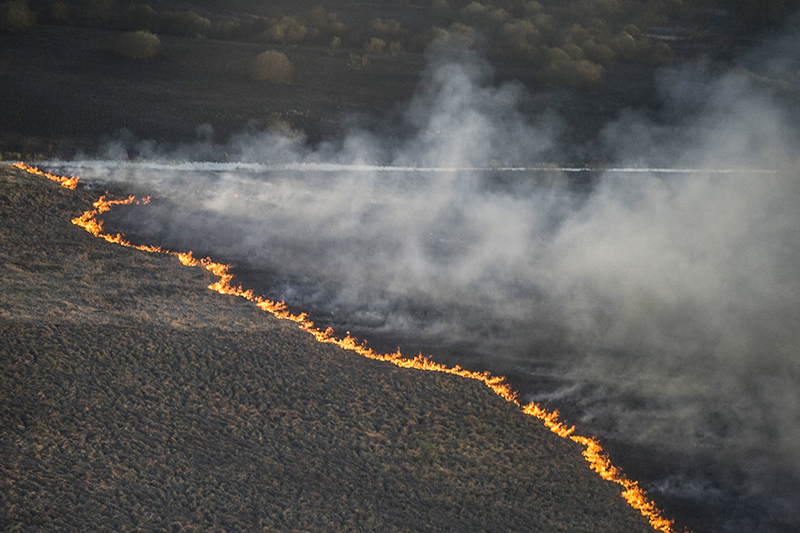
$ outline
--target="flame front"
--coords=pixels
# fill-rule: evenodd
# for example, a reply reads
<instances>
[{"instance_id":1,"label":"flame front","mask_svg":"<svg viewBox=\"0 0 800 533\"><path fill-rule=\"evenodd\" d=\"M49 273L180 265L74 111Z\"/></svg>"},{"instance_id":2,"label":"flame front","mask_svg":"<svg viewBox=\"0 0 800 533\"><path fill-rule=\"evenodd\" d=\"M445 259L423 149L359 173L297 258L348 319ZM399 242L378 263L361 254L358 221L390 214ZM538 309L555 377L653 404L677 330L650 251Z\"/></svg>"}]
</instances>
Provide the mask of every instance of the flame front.
<instances>
[{"instance_id":1,"label":"flame front","mask_svg":"<svg viewBox=\"0 0 800 533\"><path fill-rule=\"evenodd\" d=\"M69 177L61 176L42 171L34 166L30 166L22 162L13 163L13 166L21 170L23 170L32 174L38 175L59 183L66 188L73 190L77 188L79 180L79 178L75 176Z\"/></svg>"},{"instance_id":2,"label":"flame front","mask_svg":"<svg viewBox=\"0 0 800 533\"><path fill-rule=\"evenodd\" d=\"M315 326L306 313L292 314L283 302L276 302L254 294L252 290L234 284L229 265L214 262L209 258L196 259L191 252L177 252L165 250L160 247L133 244L121 234L103 234L103 222L96 217L117 205L146 204L151 198L136 199L133 195L121 200L108 199L105 194L93 204L94 208L73 219L72 223L81 227L92 234L110 242L144 251L175 255L183 265L204 268L218 277L208 288L221 294L242 297L279 319L292 321L321 343L332 344L371 359L389 362L399 367L446 373L482 382L503 399L521 407L523 413L540 419L547 428L561 437L571 440L585 447L582 454L589 465L601 478L621 485L623 498L646 518L654 529L666 533L675 533L674 522L666 518L636 481L630 479L618 468L614 466L596 438L583 436L575 434L575 428L561 421L557 410L549 411L532 402L522 406L518 395L503 376L495 376L488 372L477 372L464 369L459 366L450 367L435 362L420 353L414 358L403 357L400 352L381 354L368 347L365 341L359 341L348 333L342 338L336 336L332 328L321 330ZM76 189L79 178L57 176L17 162L14 167L53 180L70 189Z\"/></svg>"}]
</instances>

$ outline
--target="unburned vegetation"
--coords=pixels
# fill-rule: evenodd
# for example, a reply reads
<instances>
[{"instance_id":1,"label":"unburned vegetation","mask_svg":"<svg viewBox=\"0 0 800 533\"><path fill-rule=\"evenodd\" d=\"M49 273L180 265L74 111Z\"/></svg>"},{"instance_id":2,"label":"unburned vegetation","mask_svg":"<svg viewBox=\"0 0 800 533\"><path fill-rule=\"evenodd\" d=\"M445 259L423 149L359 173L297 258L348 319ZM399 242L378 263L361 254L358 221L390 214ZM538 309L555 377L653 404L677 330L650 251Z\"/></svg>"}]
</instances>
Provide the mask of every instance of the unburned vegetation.
<instances>
[{"instance_id":1,"label":"unburned vegetation","mask_svg":"<svg viewBox=\"0 0 800 533\"><path fill-rule=\"evenodd\" d=\"M397 57L401 50L420 53L435 41L483 51L497 63L537 68L540 84L595 89L603 82L606 66L621 62L658 66L671 63L676 55L669 44L678 39L709 39L708 28L735 27L737 31L751 32L775 26L800 6L796 0L732 3L692 0L573 0L565 2L522 0L442 0L388 3L379 9L356 3L335 3L336 11L329 4L277 2L267 4L245 0L228 7L197 2L195 9L187 9L192 3L160 2L154 6L146 3L116 3L109 0L61 0L54 2L32 2L32 10L26 0L11 0L0 5L0 27L14 30L31 28L38 18L47 24L67 24L195 38L207 38L286 45L329 46L335 41L350 52L376 56Z\"/></svg>"},{"instance_id":2,"label":"unburned vegetation","mask_svg":"<svg viewBox=\"0 0 800 533\"><path fill-rule=\"evenodd\" d=\"M420 531L648 531L646 521L623 502L617 486L600 480L580 457L580 448L556 436L478 383L440 374L404 370L316 342L290 324L277 321L243 300L206 291L209 274L180 266L174 258L127 249L98 240L67 222L93 199L87 192L72 191L6 167L0 167L0 217L5 221L0 236L4 304L0 322L0 432L4 527L11 532L51 529L236 530L262 529Z\"/></svg>"},{"instance_id":3,"label":"unburned vegetation","mask_svg":"<svg viewBox=\"0 0 800 533\"><path fill-rule=\"evenodd\" d=\"M160 49L161 45L160 39L155 35L146 31L124 32L117 40L115 46L115 51L118 55L132 59L148 59L157 55Z\"/></svg>"},{"instance_id":4,"label":"unburned vegetation","mask_svg":"<svg viewBox=\"0 0 800 533\"><path fill-rule=\"evenodd\" d=\"M396 112L398 103L410 99L432 53L467 48L489 59L499 82L517 80L527 88L521 108L534 110L551 109L569 125L564 145L576 146L596 141L602 127L626 108L658 109L656 69L677 62L702 62L709 57L729 57L733 51L755 41L756 31L778 27L798 5L796 0L757 3L685 0L574 0L567 2L512 0L393 0L383 3L258 1L214 2L111 2L107 0L0 0L0 101L0 157L5 159L70 158L77 152L99 156L100 146L124 129L140 139L182 144L196 139L198 128L213 127L214 141L224 143L244 131L263 130L266 117L281 112L314 143L338 137L355 116L369 120ZM252 81L253 59L267 48L287 55L293 65L290 87L285 76L268 91ZM162 45L150 60L132 61L112 45L126 32L151 32ZM769 73L766 83L784 93L800 90L795 69L782 74Z\"/></svg>"},{"instance_id":5,"label":"unburned vegetation","mask_svg":"<svg viewBox=\"0 0 800 533\"><path fill-rule=\"evenodd\" d=\"M3 29L12 31L27 30L33 27L36 22L36 14L29 8L24 0L11 0L6 2L0 3L0 29Z\"/></svg>"},{"instance_id":6,"label":"unburned vegetation","mask_svg":"<svg viewBox=\"0 0 800 533\"><path fill-rule=\"evenodd\" d=\"M250 70L250 74L253 79L270 83L274 83L291 84L294 72L294 66L286 55L280 52L272 50L268 50L260 54L254 59Z\"/></svg>"}]
</instances>

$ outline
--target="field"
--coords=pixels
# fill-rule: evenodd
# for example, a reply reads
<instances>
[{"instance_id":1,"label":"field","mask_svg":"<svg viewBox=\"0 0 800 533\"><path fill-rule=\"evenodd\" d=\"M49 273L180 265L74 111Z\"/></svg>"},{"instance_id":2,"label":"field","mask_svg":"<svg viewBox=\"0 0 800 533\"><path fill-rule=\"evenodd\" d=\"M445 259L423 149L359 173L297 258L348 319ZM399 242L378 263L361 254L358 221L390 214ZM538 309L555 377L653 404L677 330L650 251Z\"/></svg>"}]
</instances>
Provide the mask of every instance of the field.
<instances>
[{"instance_id":1,"label":"field","mask_svg":"<svg viewBox=\"0 0 800 533\"><path fill-rule=\"evenodd\" d=\"M156 57L140 60L119 56L114 44L126 26L125 5L112 4L111 18L101 22L79 17L79 2L68 2L72 17L66 25L40 15L42 23L25 31L0 31L0 101L0 154L7 159L68 158L78 154L103 155L104 144L111 139L154 141L161 146L205 140L225 144L234 134L263 131L280 120L301 131L313 142L335 138L356 123L368 128L394 124L402 106L412 95L427 65L420 40L432 26L449 26L451 34L470 27L455 2L446 15L437 15L427 3L389 2L379 5L338 2L326 2L329 15L335 13L346 24L340 47L329 46L327 39L307 37L299 42L271 42L251 28L284 13L302 22L317 3L264 5L257 2L243 2L225 7L209 2L191 5L169 2L154 4L159 13L187 13L190 6L213 23L200 38L172 28L159 33L161 47ZM569 80L549 79L542 59L520 59L504 48L493 51L489 43L476 48L490 55L497 80L522 84L526 90L520 102L521 111L531 114L554 110L565 123L563 144L591 143L605 124L623 109L633 107L659 111L655 74L657 65L642 61L613 61L602 65L603 79L589 88L576 86ZM294 65L295 76L291 84L263 84L248 75L251 61L267 48L285 53ZM695 31L696 37L668 41L682 59L701 58L737 47L737 43ZM400 46L390 54L388 44L379 55L365 49L373 33ZM395 36L370 31L369 20L396 21L400 28ZM233 35L221 36L214 25L232 20L242 23L242 29ZM569 17L564 13L559 32L548 38L552 47L568 37ZM554 57L565 56L563 49L541 47ZM642 37L642 47L656 42ZM46 13L44 2L39 12Z\"/></svg>"},{"instance_id":2,"label":"field","mask_svg":"<svg viewBox=\"0 0 800 533\"><path fill-rule=\"evenodd\" d=\"M500 168L505 165L593 167L563 180L579 206L589 204L608 166L642 166L776 169L796 169L796 133L800 118L800 62L795 1L651 0L541 0L391 0L369 3L348 1L154 0L147 4L94 0L0 0L0 160L92 160L146 162L153 160L362 163ZM1 530L562 531L644 531L652 528L621 499L619 486L602 481L580 456L582 448L556 436L475 381L393 367L321 343L243 300L206 291L212 274L183 266L174 258L111 245L69 223L96 201L103 178L73 192L0 163L0 503ZM795 531L800 475L788 436L798 426L792 357L775 365L782 382L732 395L767 422L735 425L741 414L719 390L693 404L699 414L678 429L701 428L686 438L650 431L662 418L646 414L623 435L614 430L614 414L633 417L653 406L632 396L621 403L573 388L552 402L584 431L599 435L615 463L645 486L670 518L697 531ZM193 183L183 191L195 201L221 201L222 218L199 215L181 232L181 204L158 200L144 208L119 209L105 221L143 241L193 247L219 258L252 238L263 247L230 256L238 281L258 288L305 276L304 271L335 275L322 249L368 242L364 234L315 238L354 214L368 184L312 206L307 193L281 219L269 187L213 192ZM365 314L366 331L347 312L328 312L302 300L290 305L379 345L432 352L438 360L508 375L523 394L546 399L549 389L528 382L512 358L495 366L470 359L470 339L458 339L452 360L445 349L386 328L385 337L367 335L377 315ZM420 232L417 250L451 259L474 248L461 246L459 218L430 218L433 231ZM762 207L756 194L739 204L690 210L701 230L715 227L717 212L742 221ZM497 211L475 227L498 230L498 245L533 210ZM396 234L411 242L424 217L442 208L434 202L405 231L392 220L367 250L381 249ZM142 194L160 178L143 167L107 179ZM767 328L793 340L790 315L771 296L763 304L776 320ZM278 269L241 259L267 251L266 244L287 245ZM479 72L457 86L434 81L448 63ZM530 192L520 173L508 173L487 192ZM797 248L788 231L768 251L782 261ZM493 332L480 307L467 298L464 316ZM412 318L430 296L413 283L408 308ZM774 372L756 352L743 378ZM453 212L468 211L464 183L454 182ZM581 410L585 400L611 412L588 423ZM666 377L687 386L705 377L685 369ZM659 212L657 208L632 225L633 244L648 241L640 224ZM764 209L762 222L781 213L796 228L796 209ZM481 346L491 354L528 337L524 335ZM668 357L624 345L619 354L652 354L656 369ZM626 259L631 244L623 238L607 257ZM756 428L759 438L745 454L740 436ZM796 280L796 261L770 281ZM633 314L652 325L670 325L646 310ZM349 277L364 252L338 263ZM664 276L635 267L648 287ZM681 232L675 241L698 245L696 232ZM325 278L307 275L309 299ZM765 312L743 329L755 339ZM656 247L641 257L669 264ZM758 238L736 249L755 250L770 239ZM757 299L748 297L724 309L746 308ZM598 224L596 243L615 233ZM356 229L375 229L375 219L366 216ZM712 262L710 278L724 280L724 271ZM694 257L677 287L697 271ZM284 240L273 238L297 215ZM759 222L740 231L783 226ZM320 212L334 222L313 227ZM384 188L388 203L404 199ZM795 199L787 177L786 206ZM370 296L353 305L371 310ZM723 233L735 243L736 224ZM794 295L789 283L774 294ZM522 249L512 239L502 252ZM300 179L281 190L300 191ZM756 283L761 271L740 278ZM194 177L172 176L185 186ZM254 230L251 221L274 221Z\"/></svg>"},{"instance_id":3,"label":"field","mask_svg":"<svg viewBox=\"0 0 800 533\"><path fill-rule=\"evenodd\" d=\"M68 221L89 207L94 195L62 187L3 165L0 184L2 286L0 403L4 531L88 529L95 530L239 530L512 531L647 531L647 521L621 499L618 486L601 480L582 459L579 446L560 438L479 383L448 376L400 369L314 342L310 336L263 313L241 298L220 296L205 289L211 274L183 266L173 257L127 249L96 239Z\"/></svg>"}]
</instances>

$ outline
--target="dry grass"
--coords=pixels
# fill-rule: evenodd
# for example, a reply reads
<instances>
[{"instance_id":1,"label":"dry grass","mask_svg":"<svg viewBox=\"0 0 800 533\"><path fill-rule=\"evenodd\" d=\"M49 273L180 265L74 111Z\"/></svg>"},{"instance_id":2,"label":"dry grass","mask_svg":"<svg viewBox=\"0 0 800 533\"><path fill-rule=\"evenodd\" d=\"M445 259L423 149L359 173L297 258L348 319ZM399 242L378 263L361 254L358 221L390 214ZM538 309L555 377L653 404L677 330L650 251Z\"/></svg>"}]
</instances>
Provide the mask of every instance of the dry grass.
<instances>
[{"instance_id":1,"label":"dry grass","mask_svg":"<svg viewBox=\"0 0 800 533\"><path fill-rule=\"evenodd\" d=\"M0 217L10 223L0 226L0 299L0 425L2 497L0 511L9 530L177 530L451 531L648 532L645 520L624 504L617 487L599 479L580 457L580 447L559 438L478 383L450 376L401 369L318 343L295 327L268 317L242 299L221 296L205 289L208 280L202 271L181 267L173 257L126 249L95 238L67 221L88 206L94 197L0 166Z\"/></svg>"}]
</instances>

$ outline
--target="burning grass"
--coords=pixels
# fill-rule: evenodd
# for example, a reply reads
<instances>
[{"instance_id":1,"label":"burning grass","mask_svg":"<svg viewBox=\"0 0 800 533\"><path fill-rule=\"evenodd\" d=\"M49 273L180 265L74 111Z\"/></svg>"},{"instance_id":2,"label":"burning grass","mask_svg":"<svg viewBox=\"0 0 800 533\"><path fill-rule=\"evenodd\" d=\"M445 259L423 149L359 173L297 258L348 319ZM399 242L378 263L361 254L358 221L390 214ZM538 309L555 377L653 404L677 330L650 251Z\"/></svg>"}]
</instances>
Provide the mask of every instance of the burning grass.
<instances>
[{"instance_id":1,"label":"burning grass","mask_svg":"<svg viewBox=\"0 0 800 533\"><path fill-rule=\"evenodd\" d=\"M636 486L610 465L596 442L576 435L552 414L530 404L522 409L567 440L554 437L533 418L520 416L517 399L502 378L442 366L421 357L407 359L398 354L377 354L350 337L336 338L331 331L319 331L302 315L291 315L281 306L234 286L225 266L177 253L183 264L201 265L220 278L209 287L222 294L245 297L276 316L297 323L321 342L315 342L296 328L240 311L255 308L239 297L210 303L192 292L198 281L165 254L141 254L127 248L103 246L83 233L57 223L65 213L89 202L89 193L44 187L18 173L3 180L3 217L12 220L25 219L33 197L61 197L66 204L41 215L39 223L18 223L2 233L6 241L26 232L36 239L62 236L46 248L49 260L58 264L71 239L87 254L101 252L121 265L108 284L75 286L72 279L83 261L80 257L57 285L67 285L65 303L100 297L121 278L139 289L151 285L160 265L169 272L183 271L172 285L175 293L153 297L167 308L178 299L185 313L201 315L219 310L215 326L190 321L181 327L150 315L121 315L106 324L94 324L80 305L71 320L44 320L34 315L23 321L12 312L2 318L3 416L7 489L6 517L22 525L36 516L52 524L62 521L79 493L82 503L77 515L82 527L102 523L120 526L141 520L149 527L262 527L331 529L434 530L541 529L549 531L647 531L647 522L621 500L616 484L623 485L626 499L663 532L671 528ZM124 242L123 236L104 235L96 215L113 204L102 198L72 222L112 242ZM32 290L47 276L32 274L16 289L31 301L53 302L51 294ZM346 355L349 351L407 368L437 371L415 373ZM225 331L226 321L241 312L237 335ZM575 442L594 470L615 483L602 480L587 470ZM4 286L19 277L19 272L6 269ZM9 257L18 267L30 273L30 262ZM155 272L139 268L142 261L153 261ZM479 381L501 396L493 396Z\"/></svg>"}]
</instances>

